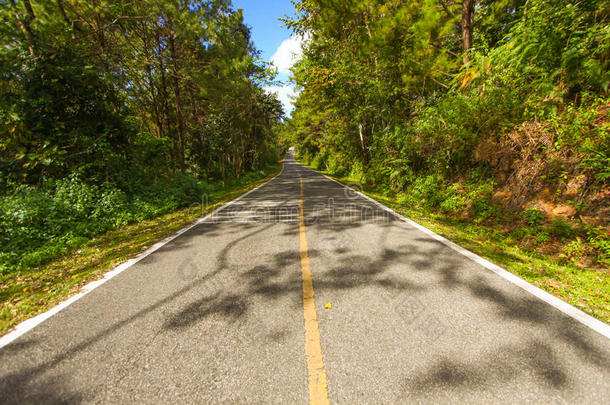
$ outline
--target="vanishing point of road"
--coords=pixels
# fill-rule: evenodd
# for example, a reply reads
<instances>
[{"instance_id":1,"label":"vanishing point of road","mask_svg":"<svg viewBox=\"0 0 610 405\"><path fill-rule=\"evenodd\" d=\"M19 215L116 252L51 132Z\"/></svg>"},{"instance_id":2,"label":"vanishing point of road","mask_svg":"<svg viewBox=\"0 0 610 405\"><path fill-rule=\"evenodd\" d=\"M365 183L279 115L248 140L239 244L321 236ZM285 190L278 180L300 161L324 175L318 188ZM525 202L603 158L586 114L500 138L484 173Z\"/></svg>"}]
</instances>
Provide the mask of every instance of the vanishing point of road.
<instances>
[{"instance_id":1,"label":"vanishing point of road","mask_svg":"<svg viewBox=\"0 0 610 405\"><path fill-rule=\"evenodd\" d=\"M556 403L601 404L610 402L610 339L417 227L358 194L288 158L280 175L210 216L0 349L0 403L288 403L342 404L413 403Z\"/></svg>"}]
</instances>

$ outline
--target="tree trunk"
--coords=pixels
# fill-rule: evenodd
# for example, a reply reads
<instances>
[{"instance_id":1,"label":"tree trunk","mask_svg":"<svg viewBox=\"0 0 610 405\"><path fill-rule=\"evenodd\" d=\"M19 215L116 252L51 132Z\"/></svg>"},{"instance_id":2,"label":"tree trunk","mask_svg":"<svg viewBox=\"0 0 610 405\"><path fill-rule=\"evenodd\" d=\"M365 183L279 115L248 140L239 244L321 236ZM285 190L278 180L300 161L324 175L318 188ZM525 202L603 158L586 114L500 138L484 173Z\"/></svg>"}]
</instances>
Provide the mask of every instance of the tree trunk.
<instances>
[{"instance_id":1,"label":"tree trunk","mask_svg":"<svg viewBox=\"0 0 610 405\"><path fill-rule=\"evenodd\" d=\"M363 156L363 164L365 167L368 163L368 159L367 146L366 138L363 131L363 127L362 124L359 124L359 133L361 145Z\"/></svg>"},{"instance_id":2,"label":"tree trunk","mask_svg":"<svg viewBox=\"0 0 610 405\"><path fill-rule=\"evenodd\" d=\"M159 33L156 35L158 51L157 52L157 62L158 62L161 81L158 89L161 105L160 105L166 129L165 133L173 138L173 133L171 123L171 118L169 110L169 105L166 74L166 70L163 57L163 42ZM176 162L175 147L170 152L172 162ZM172 164L172 170L174 167Z\"/></svg>"},{"instance_id":3,"label":"tree trunk","mask_svg":"<svg viewBox=\"0 0 610 405\"><path fill-rule=\"evenodd\" d=\"M29 52L31 57L36 57L36 53L35 48L36 48L35 37L33 31L31 27L31 22L36 18L29 0L23 0L23 3L26 9L26 14L27 15L23 16L14 0L10 0L11 5L15 12L17 23L20 29L24 35L28 46Z\"/></svg>"},{"instance_id":4,"label":"tree trunk","mask_svg":"<svg viewBox=\"0 0 610 405\"><path fill-rule=\"evenodd\" d=\"M176 107L175 106L178 132L177 135L177 150L180 168L183 173L186 169L185 164L185 153L184 130L184 124L182 107L181 92L178 74L178 63L174 35L170 33L168 38L170 47L170 54L172 61L172 69L173 83Z\"/></svg>"},{"instance_id":5,"label":"tree trunk","mask_svg":"<svg viewBox=\"0 0 610 405\"><path fill-rule=\"evenodd\" d=\"M149 62L145 63L146 71L146 75L148 82L151 98L152 107L155 123L157 127L157 136L162 139L165 135L162 121L160 116L159 105L157 99L157 91L154 83L152 69Z\"/></svg>"},{"instance_id":6,"label":"tree trunk","mask_svg":"<svg viewBox=\"0 0 610 405\"><path fill-rule=\"evenodd\" d=\"M462 3L461 26L462 36L462 44L464 55L464 63L468 63L470 59L469 60L468 52L472 47L473 21L475 4L475 0L463 0Z\"/></svg>"}]
</instances>

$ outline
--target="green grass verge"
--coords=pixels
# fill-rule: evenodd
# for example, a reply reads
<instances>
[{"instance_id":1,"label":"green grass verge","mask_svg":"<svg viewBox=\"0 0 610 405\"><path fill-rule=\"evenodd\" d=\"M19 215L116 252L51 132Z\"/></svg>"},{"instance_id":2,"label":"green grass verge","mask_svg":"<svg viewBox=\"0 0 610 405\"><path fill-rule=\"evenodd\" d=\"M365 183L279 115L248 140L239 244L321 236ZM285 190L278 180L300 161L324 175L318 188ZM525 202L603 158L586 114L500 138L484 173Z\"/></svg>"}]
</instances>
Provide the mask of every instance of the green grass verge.
<instances>
[{"instance_id":1,"label":"green grass verge","mask_svg":"<svg viewBox=\"0 0 610 405\"><path fill-rule=\"evenodd\" d=\"M513 233L504 233L495 227L479 224L462 217L454 217L419 207L414 207L399 203L396 197L388 197L365 185L363 192L367 195L390 208L467 249L497 264L542 289L556 296L598 319L610 324L610 271L606 269L598 269L584 268L573 263L559 261L556 257L532 250L524 239L516 238ZM342 183L357 182L357 179L336 177L327 172L322 172Z\"/></svg>"},{"instance_id":2,"label":"green grass verge","mask_svg":"<svg viewBox=\"0 0 610 405\"><path fill-rule=\"evenodd\" d=\"M101 278L103 274L139 253L143 252L156 242L174 233L181 228L193 222L202 215L202 206L194 206L166 214L154 219L133 224L106 233L93 239L76 251L65 255L43 265L2 275L0 279L0 335L7 333L14 325L45 311L78 292L81 287L94 280ZM277 175L282 167L276 166L267 170L267 176L250 184L230 187L210 194L204 214L217 208Z\"/></svg>"}]
</instances>

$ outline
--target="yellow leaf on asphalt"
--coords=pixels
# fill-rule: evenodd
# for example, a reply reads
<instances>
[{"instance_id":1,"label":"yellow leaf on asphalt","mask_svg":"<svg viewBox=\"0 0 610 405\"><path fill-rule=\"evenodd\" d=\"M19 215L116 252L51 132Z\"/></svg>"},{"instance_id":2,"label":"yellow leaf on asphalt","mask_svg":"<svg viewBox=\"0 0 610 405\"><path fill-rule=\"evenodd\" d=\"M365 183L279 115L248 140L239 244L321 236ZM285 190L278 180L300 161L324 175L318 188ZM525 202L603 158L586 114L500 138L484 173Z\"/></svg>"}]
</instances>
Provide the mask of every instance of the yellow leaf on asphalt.
<instances>
[{"instance_id":1,"label":"yellow leaf on asphalt","mask_svg":"<svg viewBox=\"0 0 610 405\"><path fill-rule=\"evenodd\" d=\"M325 306L326 309L330 309L332 308L332 304L329 302L327 302L327 304Z\"/></svg>"}]
</instances>

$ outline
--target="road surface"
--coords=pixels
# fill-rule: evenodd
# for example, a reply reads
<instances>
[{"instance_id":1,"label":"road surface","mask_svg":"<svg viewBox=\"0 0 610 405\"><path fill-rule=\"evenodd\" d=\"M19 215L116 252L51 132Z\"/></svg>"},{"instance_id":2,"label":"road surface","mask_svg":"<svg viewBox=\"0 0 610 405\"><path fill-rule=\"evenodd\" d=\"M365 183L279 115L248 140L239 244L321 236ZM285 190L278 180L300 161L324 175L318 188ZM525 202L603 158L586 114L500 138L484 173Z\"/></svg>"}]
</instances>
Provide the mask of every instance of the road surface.
<instances>
[{"instance_id":1,"label":"road surface","mask_svg":"<svg viewBox=\"0 0 610 405\"><path fill-rule=\"evenodd\" d=\"M576 320L360 196L287 157L282 174L218 212L99 287L0 350L0 403L175 403L357 403L608 403L610 396L610 340Z\"/></svg>"}]
</instances>

